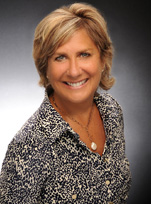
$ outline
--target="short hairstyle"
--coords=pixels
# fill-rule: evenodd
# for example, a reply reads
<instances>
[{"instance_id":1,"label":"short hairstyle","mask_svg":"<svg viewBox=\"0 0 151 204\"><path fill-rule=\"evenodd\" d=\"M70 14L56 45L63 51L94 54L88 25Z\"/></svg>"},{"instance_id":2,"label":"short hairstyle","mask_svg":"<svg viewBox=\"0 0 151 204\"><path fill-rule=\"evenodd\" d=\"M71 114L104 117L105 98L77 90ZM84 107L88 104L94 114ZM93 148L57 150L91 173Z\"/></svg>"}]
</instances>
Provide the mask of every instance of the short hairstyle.
<instances>
[{"instance_id":1,"label":"short hairstyle","mask_svg":"<svg viewBox=\"0 0 151 204\"><path fill-rule=\"evenodd\" d=\"M35 63L37 69L40 76L39 85L46 87L51 86L46 76L48 63L48 58L54 54L58 47L69 40L73 33L82 28L84 28L89 36L95 44L100 52L100 56L104 63L104 71L103 71L99 86L103 89L106 90L110 89L113 85L115 80L111 75L111 71L113 52L113 48L111 40L108 34L106 22L103 17L98 10L94 7L88 4L82 3L75 3L68 6L64 6L60 8L53 11L40 22L37 27L35 31L34 41L33 46L33 56Z\"/></svg>"}]
</instances>

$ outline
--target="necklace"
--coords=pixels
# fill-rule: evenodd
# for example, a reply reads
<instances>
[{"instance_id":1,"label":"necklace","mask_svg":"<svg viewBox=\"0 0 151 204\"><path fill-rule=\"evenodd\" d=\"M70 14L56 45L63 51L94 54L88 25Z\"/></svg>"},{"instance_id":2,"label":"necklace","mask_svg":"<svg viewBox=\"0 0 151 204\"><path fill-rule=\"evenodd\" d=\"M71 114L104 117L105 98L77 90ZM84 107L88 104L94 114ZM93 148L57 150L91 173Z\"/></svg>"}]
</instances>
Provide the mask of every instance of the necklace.
<instances>
[{"instance_id":1,"label":"necklace","mask_svg":"<svg viewBox=\"0 0 151 204\"><path fill-rule=\"evenodd\" d=\"M89 115L88 122L86 126L83 125L78 121L66 113L60 109L61 108L57 106L59 105L57 105L55 100L54 95L52 97L54 105L55 105L58 110L64 114L66 114L68 118L72 120L72 121L76 123L84 129L85 129L85 130L87 133L89 139L91 143L91 149L95 151L97 148L97 144L94 142L93 141L92 136L89 132L88 127L90 123L93 110L93 105L92 103L92 107Z\"/></svg>"}]
</instances>

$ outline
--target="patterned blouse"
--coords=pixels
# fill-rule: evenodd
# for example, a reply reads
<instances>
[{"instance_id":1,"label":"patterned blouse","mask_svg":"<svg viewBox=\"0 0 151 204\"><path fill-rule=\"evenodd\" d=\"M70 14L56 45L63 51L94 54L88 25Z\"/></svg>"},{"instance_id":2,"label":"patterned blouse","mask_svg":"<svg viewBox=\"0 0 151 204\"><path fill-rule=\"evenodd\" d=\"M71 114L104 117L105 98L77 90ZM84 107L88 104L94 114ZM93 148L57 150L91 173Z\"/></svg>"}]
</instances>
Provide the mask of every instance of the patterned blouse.
<instances>
[{"instance_id":1,"label":"patterned blouse","mask_svg":"<svg viewBox=\"0 0 151 204\"><path fill-rule=\"evenodd\" d=\"M79 138L78 134L74 132L67 122L65 122L56 110L52 106L46 93L43 101L40 107L30 118L16 135L9 145L2 167L0 178L0 204L7 204L65 204L122 204L126 203L131 183L131 176L129 168L129 163L125 155L125 143L123 131L123 117L121 108L117 102L107 93L94 97L94 100L100 112L104 125L106 140L103 155L101 156L97 153L92 152Z\"/></svg>"}]
</instances>

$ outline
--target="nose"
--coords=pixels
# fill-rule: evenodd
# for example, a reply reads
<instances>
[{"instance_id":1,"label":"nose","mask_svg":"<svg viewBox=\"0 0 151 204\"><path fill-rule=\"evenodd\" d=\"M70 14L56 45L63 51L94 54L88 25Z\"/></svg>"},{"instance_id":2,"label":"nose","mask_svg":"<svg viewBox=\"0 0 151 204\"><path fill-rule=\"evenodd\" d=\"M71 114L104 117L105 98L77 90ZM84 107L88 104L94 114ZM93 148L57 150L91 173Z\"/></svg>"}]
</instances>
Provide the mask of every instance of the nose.
<instances>
[{"instance_id":1,"label":"nose","mask_svg":"<svg viewBox=\"0 0 151 204\"><path fill-rule=\"evenodd\" d=\"M70 59L67 72L67 75L73 78L75 78L79 76L80 76L81 72L81 70L80 66L78 62L78 59L74 58Z\"/></svg>"}]
</instances>

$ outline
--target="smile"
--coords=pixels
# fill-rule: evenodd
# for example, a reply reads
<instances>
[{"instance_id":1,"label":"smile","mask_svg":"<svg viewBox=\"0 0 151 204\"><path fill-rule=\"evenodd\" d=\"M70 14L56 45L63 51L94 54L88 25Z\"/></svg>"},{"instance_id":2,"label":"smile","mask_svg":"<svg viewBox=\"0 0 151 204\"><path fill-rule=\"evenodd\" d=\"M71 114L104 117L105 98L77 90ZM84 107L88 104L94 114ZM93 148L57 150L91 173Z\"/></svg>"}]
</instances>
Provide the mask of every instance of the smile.
<instances>
[{"instance_id":1,"label":"smile","mask_svg":"<svg viewBox=\"0 0 151 204\"><path fill-rule=\"evenodd\" d=\"M79 82L66 82L67 85L74 87L78 87L84 84L85 82L86 84L87 79L81 81Z\"/></svg>"}]
</instances>

